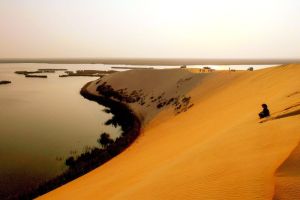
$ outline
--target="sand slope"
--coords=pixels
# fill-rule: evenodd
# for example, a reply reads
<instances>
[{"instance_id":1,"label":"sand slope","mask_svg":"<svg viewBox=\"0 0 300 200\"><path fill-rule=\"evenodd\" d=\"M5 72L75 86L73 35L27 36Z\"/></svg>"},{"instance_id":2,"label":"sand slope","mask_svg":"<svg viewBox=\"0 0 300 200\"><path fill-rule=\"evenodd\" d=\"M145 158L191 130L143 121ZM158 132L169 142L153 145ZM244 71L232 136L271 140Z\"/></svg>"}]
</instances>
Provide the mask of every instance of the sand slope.
<instances>
[{"instance_id":1,"label":"sand slope","mask_svg":"<svg viewBox=\"0 0 300 200\"><path fill-rule=\"evenodd\" d=\"M299 144L296 148L288 158L280 167L276 172L276 192L274 196L274 200L279 199L287 199L285 200L296 199L294 200L300 199L300 147Z\"/></svg>"},{"instance_id":2,"label":"sand slope","mask_svg":"<svg viewBox=\"0 0 300 200\"><path fill-rule=\"evenodd\" d=\"M216 72L209 74L194 74L185 70L140 70L114 74L99 82L95 81L88 90L96 94L96 85L104 81L118 89L127 88L128 92L141 89L146 101L144 105L134 103L130 105L143 121L144 126L142 134L133 145L121 154L102 166L80 178L41 197L41 199L177 199L240 199L246 200L261 199L272 199L276 192L276 198L280 199L283 192L287 200L298 187L299 180L297 176L299 169L291 167L295 163L299 163L299 159L293 159L294 155L290 154L300 142L300 117L298 113L300 100L300 65L288 65L251 72ZM169 105L157 110L157 102L152 102L151 97L159 97L164 92L164 99L170 99L175 94L179 96L191 97L190 104L194 105L186 110L176 114L176 107ZM257 119L257 114L260 110L260 103L268 103L273 118L261 121ZM293 154L299 155L300 151L296 149ZM284 162L288 157L291 161Z\"/></svg>"}]
</instances>

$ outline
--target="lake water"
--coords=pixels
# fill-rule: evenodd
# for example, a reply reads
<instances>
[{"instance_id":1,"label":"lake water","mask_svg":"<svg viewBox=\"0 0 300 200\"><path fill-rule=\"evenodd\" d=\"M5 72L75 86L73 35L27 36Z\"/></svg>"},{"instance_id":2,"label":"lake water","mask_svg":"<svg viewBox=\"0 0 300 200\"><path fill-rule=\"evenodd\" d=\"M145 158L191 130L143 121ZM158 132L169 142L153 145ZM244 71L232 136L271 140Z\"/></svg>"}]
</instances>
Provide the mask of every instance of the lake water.
<instances>
[{"instance_id":1,"label":"lake water","mask_svg":"<svg viewBox=\"0 0 300 200\"><path fill-rule=\"evenodd\" d=\"M15 74L14 71L21 70L36 70L40 68L65 68L69 70L86 69L92 69L105 70L109 68L104 65L74 65L34 64L0 64L0 80L9 80L13 83L6 85L0 85L0 199L4 199L10 194L14 194L16 191L26 189L59 174L65 169L64 160L69 156L80 155L86 148L98 146L97 140L102 132L107 132L111 134L112 138L119 136L121 129L103 125L105 121L111 118L111 115L101 111L105 108L96 103L83 98L79 93L82 86L88 82L97 79L97 77L72 77L60 78L57 76L63 72L48 73L48 79L32 78L26 78L22 75Z\"/></svg>"}]
</instances>

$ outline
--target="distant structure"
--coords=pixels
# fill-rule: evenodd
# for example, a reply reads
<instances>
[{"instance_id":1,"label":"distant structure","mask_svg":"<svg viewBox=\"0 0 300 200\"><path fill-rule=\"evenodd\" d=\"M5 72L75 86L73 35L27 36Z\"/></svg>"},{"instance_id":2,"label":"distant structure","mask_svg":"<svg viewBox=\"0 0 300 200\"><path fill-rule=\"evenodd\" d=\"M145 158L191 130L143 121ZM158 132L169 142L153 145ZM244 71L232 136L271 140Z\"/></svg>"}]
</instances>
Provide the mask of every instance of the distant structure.
<instances>
[{"instance_id":1,"label":"distant structure","mask_svg":"<svg viewBox=\"0 0 300 200\"><path fill-rule=\"evenodd\" d=\"M246 70L251 71L255 70L254 69L253 67L250 67Z\"/></svg>"},{"instance_id":2,"label":"distant structure","mask_svg":"<svg viewBox=\"0 0 300 200\"><path fill-rule=\"evenodd\" d=\"M199 72L202 73L209 73L215 71L215 69L211 69L210 67L203 67L203 69L199 69Z\"/></svg>"},{"instance_id":3,"label":"distant structure","mask_svg":"<svg viewBox=\"0 0 300 200\"><path fill-rule=\"evenodd\" d=\"M115 66L110 67L113 69L127 69L131 70L138 69L154 69L154 67L125 67Z\"/></svg>"},{"instance_id":4,"label":"distant structure","mask_svg":"<svg viewBox=\"0 0 300 200\"><path fill-rule=\"evenodd\" d=\"M188 67L186 65L182 65L180 68L184 69Z\"/></svg>"}]
</instances>

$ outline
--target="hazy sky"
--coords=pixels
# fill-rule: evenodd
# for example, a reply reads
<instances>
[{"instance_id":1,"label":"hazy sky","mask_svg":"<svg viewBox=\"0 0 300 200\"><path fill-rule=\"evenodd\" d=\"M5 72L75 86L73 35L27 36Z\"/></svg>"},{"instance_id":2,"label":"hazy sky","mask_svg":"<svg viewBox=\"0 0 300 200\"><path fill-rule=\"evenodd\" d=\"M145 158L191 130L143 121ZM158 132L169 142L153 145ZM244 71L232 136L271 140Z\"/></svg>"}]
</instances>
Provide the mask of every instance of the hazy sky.
<instances>
[{"instance_id":1,"label":"hazy sky","mask_svg":"<svg viewBox=\"0 0 300 200\"><path fill-rule=\"evenodd\" d=\"M300 0L185 0L181 1L177 0L0 0L0 58L76 57L129 57L200 58L300 58Z\"/></svg>"}]
</instances>

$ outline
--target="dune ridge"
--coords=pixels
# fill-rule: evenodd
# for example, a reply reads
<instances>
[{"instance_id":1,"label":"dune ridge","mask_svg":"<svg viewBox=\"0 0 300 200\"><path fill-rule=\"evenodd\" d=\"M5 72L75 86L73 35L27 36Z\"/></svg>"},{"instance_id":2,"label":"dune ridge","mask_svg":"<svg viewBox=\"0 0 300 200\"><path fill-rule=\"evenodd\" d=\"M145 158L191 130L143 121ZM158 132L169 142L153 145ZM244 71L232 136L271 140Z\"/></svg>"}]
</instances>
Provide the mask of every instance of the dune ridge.
<instances>
[{"instance_id":1,"label":"dune ridge","mask_svg":"<svg viewBox=\"0 0 300 200\"><path fill-rule=\"evenodd\" d=\"M245 199L299 199L299 193L293 193L297 187L298 180L296 170L292 166L299 160L294 159L294 154L299 155L297 146L300 140L299 108L300 84L300 65L294 64L253 71L238 71L234 72L220 71L207 74L198 74L182 69L154 70L134 70L110 75L89 85L90 94L99 95L96 88L105 82L113 88L131 94L135 91L144 99L127 105L137 114L141 121L143 126L141 136L124 152L102 166L79 178L39 198L42 199ZM259 120L257 116L261 103L268 103L272 116L266 120ZM185 105L183 99L189 98L189 106L177 113L179 105L171 103L158 108L158 104L166 102L171 99L177 97L180 105ZM290 182L291 171L296 171L292 177Z\"/></svg>"}]
</instances>

